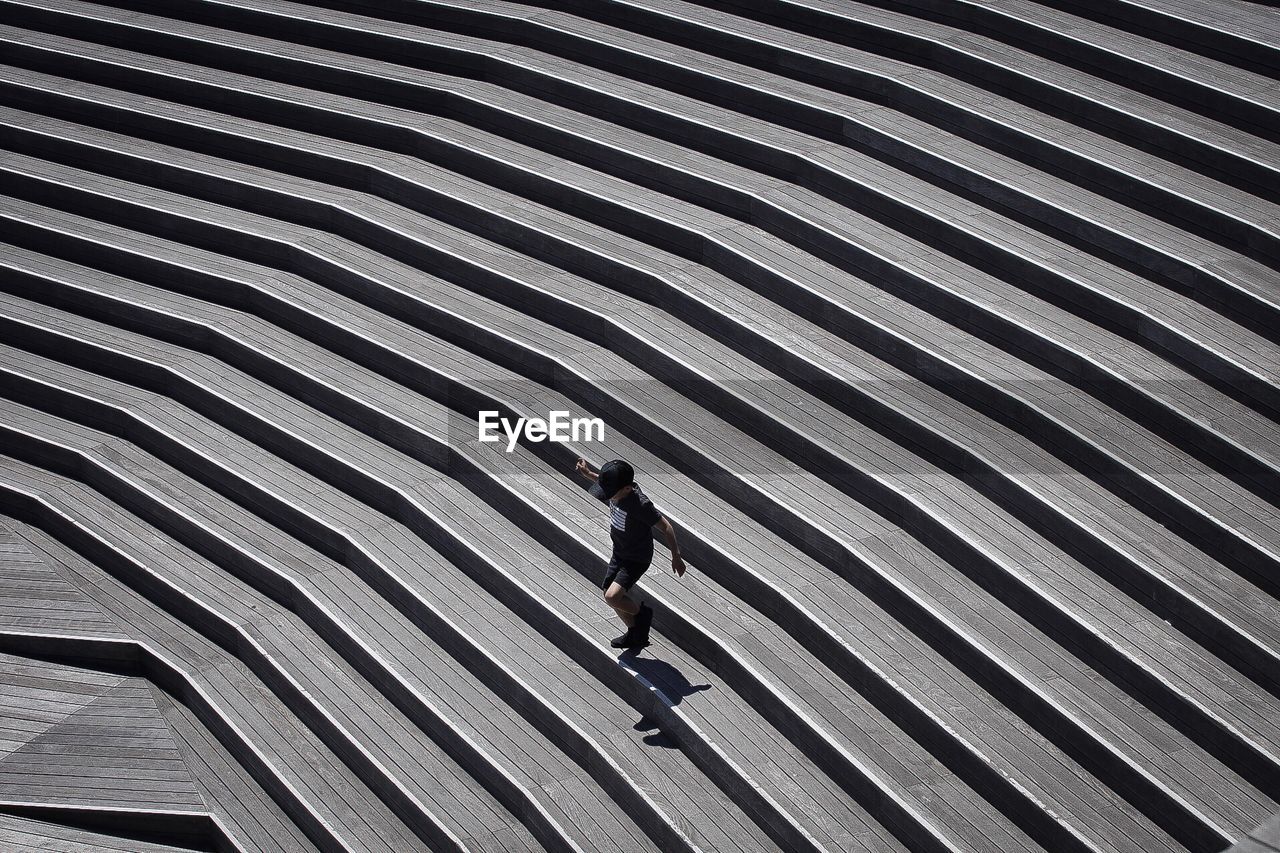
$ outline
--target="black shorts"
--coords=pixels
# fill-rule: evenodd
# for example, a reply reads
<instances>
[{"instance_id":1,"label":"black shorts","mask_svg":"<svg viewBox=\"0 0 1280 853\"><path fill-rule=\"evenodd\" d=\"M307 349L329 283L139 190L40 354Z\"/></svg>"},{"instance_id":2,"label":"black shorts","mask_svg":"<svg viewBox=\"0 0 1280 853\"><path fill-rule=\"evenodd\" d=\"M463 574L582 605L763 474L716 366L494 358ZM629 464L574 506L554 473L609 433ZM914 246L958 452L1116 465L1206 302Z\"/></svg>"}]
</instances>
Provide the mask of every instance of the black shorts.
<instances>
[{"instance_id":1,"label":"black shorts","mask_svg":"<svg viewBox=\"0 0 1280 853\"><path fill-rule=\"evenodd\" d=\"M616 581L627 591L632 587L649 567L653 556L641 560L622 558L618 558L615 554L611 559L605 576L601 583L601 589L607 591L611 584Z\"/></svg>"}]
</instances>

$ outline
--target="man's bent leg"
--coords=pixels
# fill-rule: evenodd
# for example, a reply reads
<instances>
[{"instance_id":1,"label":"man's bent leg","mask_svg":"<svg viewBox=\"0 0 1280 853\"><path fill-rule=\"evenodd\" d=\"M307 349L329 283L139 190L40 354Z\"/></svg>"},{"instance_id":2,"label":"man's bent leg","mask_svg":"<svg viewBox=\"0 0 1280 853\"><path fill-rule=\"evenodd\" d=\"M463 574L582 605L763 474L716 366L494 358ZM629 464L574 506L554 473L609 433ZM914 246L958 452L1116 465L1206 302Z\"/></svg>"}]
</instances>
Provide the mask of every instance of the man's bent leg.
<instances>
[{"instance_id":1,"label":"man's bent leg","mask_svg":"<svg viewBox=\"0 0 1280 853\"><path fill-rule=\"evenodd\" d=\"M614 580L609 586L604 595L605 600L615 611L622 622L629 628L635 625L636 615L639 611L639 605L627 593L627 589Z\"/></svg>"}]
</instances>

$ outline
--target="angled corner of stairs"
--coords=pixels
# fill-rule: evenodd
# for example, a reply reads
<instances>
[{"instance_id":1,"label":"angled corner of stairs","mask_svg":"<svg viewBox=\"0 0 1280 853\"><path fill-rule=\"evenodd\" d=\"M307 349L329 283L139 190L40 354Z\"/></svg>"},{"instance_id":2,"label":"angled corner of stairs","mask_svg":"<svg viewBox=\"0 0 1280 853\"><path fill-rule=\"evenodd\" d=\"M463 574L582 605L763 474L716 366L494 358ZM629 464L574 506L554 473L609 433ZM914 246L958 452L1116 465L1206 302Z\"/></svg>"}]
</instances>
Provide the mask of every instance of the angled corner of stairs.
<instances>
[{"instance_id":1,"label":"angled corner of stairs","mask_svg":"<svg viewBox=\"0 0 1280 853\"><path fill-rule=\"evenodd\" d=\"M5 849L471 851L1190 851L1269 850L1280 782L1280 15L1247 0L314 0L0 0L0 843ZM599 585L610 555L607 515L573 474L575 458L630 460L646 493L674 525L689 572L674 576L663 539L637 592L656 611L649 648L619 655ZM604 423L602 437L478 441L480 411L514 420L565 412Z\"/></svg>"}]
</instances>

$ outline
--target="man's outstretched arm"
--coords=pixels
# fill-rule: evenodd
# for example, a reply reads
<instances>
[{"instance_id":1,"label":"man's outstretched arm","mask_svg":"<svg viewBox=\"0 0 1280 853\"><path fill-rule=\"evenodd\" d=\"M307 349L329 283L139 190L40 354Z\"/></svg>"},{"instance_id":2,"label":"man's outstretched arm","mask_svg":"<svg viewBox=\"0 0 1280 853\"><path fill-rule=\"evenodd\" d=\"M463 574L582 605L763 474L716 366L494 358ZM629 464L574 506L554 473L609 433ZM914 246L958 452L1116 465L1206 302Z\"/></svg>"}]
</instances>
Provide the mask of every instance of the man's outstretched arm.
<instances>
[{"instance_id":1,"label":"man's outstretched arm","mask_svg":"<svg viewBox=\"0 0 1280 853\"><path fill-rule=\"evenodd\" d=\"M685 573L686 567L681 556L674 527L665 516L660 516L658 522L654 525L661 532L672 555L672 569L679 577Z\"/></svg>"},{"instance_id":2,"label":"man's outstretched arm","mask_svg":"<svg viewBox=\"0 0 1280 853\"><path fill-rule=\"evenodd\" d=\"M592 470L590 463L584 458L579 458L576 463L576 471L580 474L593 482L598 479L598 472Z\"/></svg>"}]
</instances>

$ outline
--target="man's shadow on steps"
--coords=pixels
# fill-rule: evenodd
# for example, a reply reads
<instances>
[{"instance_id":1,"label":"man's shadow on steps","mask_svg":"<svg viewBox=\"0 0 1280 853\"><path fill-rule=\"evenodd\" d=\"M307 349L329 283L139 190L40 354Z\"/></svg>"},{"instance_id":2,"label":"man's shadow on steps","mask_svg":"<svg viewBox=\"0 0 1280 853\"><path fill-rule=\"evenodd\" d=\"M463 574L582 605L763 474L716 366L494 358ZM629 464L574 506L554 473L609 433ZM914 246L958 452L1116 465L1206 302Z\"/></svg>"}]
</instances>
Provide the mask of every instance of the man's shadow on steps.
<instances>
[{"instance_id":1,"label":"man's shadow on steps","mask_svg":"<svg viewBox=\"0 0 1280 853\"><path fill-rule=\"evenodd\" d=\"M630 650L619 656L619 663L639 674L663 693L670 701L672 705L677 705L688 695L711 689L711 684L692 685L681 672L667 662L651 658L640 658L636 650ZM678 745L672 737L658 730L658 723L645 716L633 728L637 731L650 731L654 733L644 737L643 742L648 745L674 749L678 749Z\"/></svg>"}]
</instances>

